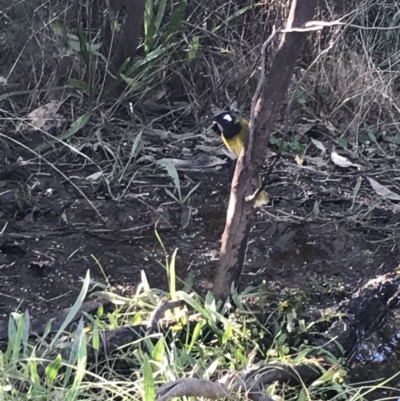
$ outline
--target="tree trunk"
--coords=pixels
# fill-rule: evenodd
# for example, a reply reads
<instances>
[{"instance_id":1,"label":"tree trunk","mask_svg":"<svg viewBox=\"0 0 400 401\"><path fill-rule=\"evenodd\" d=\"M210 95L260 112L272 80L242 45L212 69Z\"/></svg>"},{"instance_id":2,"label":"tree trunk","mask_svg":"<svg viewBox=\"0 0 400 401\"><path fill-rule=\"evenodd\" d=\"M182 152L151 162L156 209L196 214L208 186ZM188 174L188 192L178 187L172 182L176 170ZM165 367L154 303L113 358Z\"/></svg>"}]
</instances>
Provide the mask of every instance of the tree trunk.
<instances>
[{"instance_id":1,"label":"tree trunk","mask_svg":"<svg viewBox=\"0 0 400 401\"><path fill-rule=\"evenodd\" d=\"M111 0L110 4L115 17L122 11L123 6L126 6L126 11L124 21L123 21L116 46L112 51L112 55L110 69L113 74L116 74L121 66L129 56L132 61L136 54L137 48L142 30L146 0ZM106 35L108 43L112 43L112 37L114 29L109 29ZM109 49L113 48L110 44Z\"/></svg>"},{"instance_id":2,"label":"tree trunk","mask_svg":"<svg viewBox=\"0 0 400 401\"><path fill-rule=\"evenodd\" d=\"M229 295L232 284L237 287L242 272L253 210L253 203L245 201L245 197L254 193L257 187L256 171L262 163L265 150L268 146L274 123L278 116L284 96L289 86L294 68L306 38L307 33L301 32L290 32L283 35L272 65L259 98L255 99L256 103L252 109L251 121L249 133L245 146L245 150L239 158L233 179L225 229L223 233L219 264L214 281L213 293L216 299L226 299ZM305 23L312 19L317 5L317 0L293 0L286 27L287 30L304 27Z\"/></svg>"}]
</instances>

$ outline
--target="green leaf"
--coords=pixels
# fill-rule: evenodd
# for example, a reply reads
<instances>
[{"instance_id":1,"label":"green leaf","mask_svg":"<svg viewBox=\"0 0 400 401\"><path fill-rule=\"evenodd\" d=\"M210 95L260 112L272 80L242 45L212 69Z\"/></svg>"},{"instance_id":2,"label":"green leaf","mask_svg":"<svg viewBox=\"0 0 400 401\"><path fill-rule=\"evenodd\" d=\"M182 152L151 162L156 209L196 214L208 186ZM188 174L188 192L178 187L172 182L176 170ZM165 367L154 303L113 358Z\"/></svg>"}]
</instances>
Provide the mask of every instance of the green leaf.
<instances>
[{"instance_id":1,"label":"green leaf","mask_svg":"<svg viewBox=\"0 0 400 401\"><path fill-rule=\"evenodd\" d=\"M53 29L56 34L61 35L63 34L63 26L60 22L56 21L53 21L50 25L52 29Z\"/></svg>"},{"instance_id":2,"label":"green leaf","mask_svg":"<svg viewBox=\"0 0 400 401\"><path fill-rule=\"evenodd\" d=\"M101 318L104 314L104 306L102 305L100 305L97 310L96 314L98 318Z\"/></svg>"},{"instance_id":3,"label":"green leaf","mask_svg":"<svg viewBox=\"0 0 400 401\"><path fill-rule=\"evenodd\" d=\"M44 144L40 145L36 148L36 151L44 151L48 149L53 146L53 145L59 141L64 141L68 139L74 135L78 132L86 125L90 118L92 114L92 112L88 112L78 118L70 127L70 128L63 133L59 135L56 137L57 139Z\"/></svg>"},{"instance_id":4,"label":"green leaf","mask_svg":"<svg viewBox=\"0 0 400 401\"><path fill-rule=\"evenodd\" d=\"M68 87L79 89L84 91L87 92L89 91L89 86L87 83L77 79L71 78L68 83Z\"/></svg>"},{"instance_id":5,"label":"green leaf","mask_svg":"<svg viewBox=\"0 0 400 401\"><path fill-rule=\"evenodd\" d=\"M148 54L147 54L145 58L138 61L133 64L125 74L126 77L131 77L136 70L141 67L147 64L156 59L161 55L168 49L164 47L159 47L154 50Z\"/></svg>"},{"instance_id":6,"label":"green leaf","mask_svg":"<svg viewBox=\"0 0 400 401\"><path fill-rule=\"evenodd\" d=\"M98 324L95 320L93 324L92 337L92 346L95 351L99 351L100 347L100 336L99 331Z\"/></svg>"},{"instance_id":7,"label":"green leaf","mask_svg":"<svg viewBox=\"0 0 400 401\"><path fill-rule=\"evenodd\" d=\"M351 209L353 208L359 191L361 186L362 181L362 177L358 177L357 183L356 184L353 190L352 203Z\"/></svg>"},{"instance_id":8,"label":"green leaf","mask_svg":"<svg viewBox=\"0 0 400 401\"><path fill-rule=\"evenodd\" d=\"M132 160L136 159L137 155L144 149L144 146L142 138L142 132L140 132L136 137L134 142L130 153L130 157L128 161L125 165L120 175L120 179L119 182L120 182L124 179L127 169L131 166Z\"/></svg>"},{"instance_id":9,"label":"green leaf","mask_svg":"<svg viewBox=\"0 0 400 401\"><path fill-rule=\"evenodd\" d=\"M229 323L227 326L221 339L221 342L224 346L228 341L230 339L231 339L233 334L232 325Z\"/></svg>"},{"instance_id":10,"label":"green leaf","mask_svg":"<svg viewBox=\"0 0 400 401\"><path fill-rule=\"evenodd\" d=\"M81 308L85 298L86 298L87 292L89 288L90 278L90 273L88 269L81 291L79 295L74 304L70 310L65 320L51 342L50 347L54 347L55 344L58 339L63 333L65 329L71 322Z\"/></svg>"},{"instance_id":11,"label":"green leaf","mask_svg":"<svg viewBox=\"0 0 400 401\"><path fill-rule=\"evenodd\" d=\"M91 292L91 296L96 296L110 301L115 305L120 306L127 305L131 302L130 298L123 297L118 294L106 291L97 291L92 293Z\"/></svg>"},{"instance_id":12,"label":"green leaf","mask_svg":"<svg viewBox=\"0 0 400 401\"><path fill-rule=\"evenodd\" d=\"M158 298L157 297L152 291L147 278L146 274L144 270L141 270L141 284L143 288L143 290L145 294L150 300L153 304L156 304L158 302Z\"/></svg>"},{"instance_id":13,"label":"green leaf","mask_svg":"<svg viewBox=\"0 0 400 401\"><path fill-rule=\"evenodd\" d=\"M212 362L208 367L203 375L203 378L207 380L209 380L211 377L215 372L217 368L219 363L219 359L218 358Z\"/></svg>"},{"instance_id":14,"label":"green leaf","mask_svg":"<svg viewBox=\"0 0 400 401\"><path fill-rule=\"evenodd\" d=\"M165 192L173 199L178 203L180 203L178 204L184 203L174 195L171 191L166 188L165 187Z\"/></svg>"},{"instance_id":15,"label":"green leaf","mask_svg":"<svg viewBox=\"0 0 400 401\"><path fill-rule=\"evenodd\" d=\"M23 352L24 358L26 358L27 357L29 341L30 331L30 316L28 311L26 311L24 315L24 320L22 336Z\"/></svg>"},{"instance_id":16,"label":"green leaf","mask_svg":"<svg viewBox=\"0 0 400 401\"><path fill-rule=\"evenodd\" d=\"M24 328L24 315L17 313L13 313L10 317L8 330L9 336L9 342L7 350L7 353L10 359L10 362L13 363L20 359L20 352L22 343Z\"/></svg>"},{"instance_id":17,"label":"green leaf","mask_svg":"<svg viewBox=\"0 0 400 401\"><path fill-rule=\"evenodd\" d=\"M158 362L161 362L163 358L165 349L164 337L160 338L153 350L152 353L152 359Z\"/></svg>"},{"instance_id":18,"label":"green leaf","mask_svg":"<svg viewBox=\"0 0 400 401\"><path fill-rule=\"evenodd\" d=\"M225 18L224 23L214 28L213 32L215 32L220 29L220 28L225 27L228 25L228 22L237 17L240 16L253 7L250 5L245 7L244 7L236 12L226 19Z\"/></svg>"},{"instance_id":19,"label":"green leaf","mask_svg":"<svg viewBox=\"0 0 400 401\"><path fill-rule=\"evenodd\" d=\"M140 77L130 78L123 74L120 74L120 78L127 84L133 93L139 93L145 90L145 86L149 85L148 84L144 77L142 80Z\"/></svg>"},{"instance_id":20,"label":"green leaf","mask_svg":"<svg viewBox=\"0 0 400 401\"><path fill-rule=\"evenodd\" d=\"M336 141L338 145L342 147L342 148L346 148L348 147L348 143L346 139L342 138L338 138Z\"/></svg>"},{"instance_id":21,"label":"green leaf","mask_svg":"<svg viewBox=\"0 0 400 401\"><path fill-rule=\"evenodd\" d=\"M326 370L316 381L315 380L312 384L313 387L320 386L320 385L332 382L335 374L335 370L333 369L328 369L330 370Z\"/></svg>"},{"instance_id":22,"label":"green leaf","mask_svg":"<svg viewBox=\"0 0 400 401\"><path fill-rule=\"evenodd\" d=\"M163 243L162 239L157 230L155 230L155 233L156 237L160 244L163 250L164 254L166 253L166 249Z\"/></svg>"},{"instance_id":23,"label":"green leaf","mask_svg":"<svg viewBox=\"0 0 400 401\"><path fill-rule=\"evenodd\" d=\"M59 353L54 361L53 361L46 367L45 372L48 385L50 387L52 386L58 375L58 373L62 363L62 357Z\"/></svg>"},{"instance_id":24,"label":"green leaf","mask_svg":"<svg viewBox=\"0 0 400 401\"><path fill-rule=\"evenodd\" d=\"M183 291L188 293L189 292L190 292L193 286L194 282L194 276L195 276L193 271L190 271L186 278L185 277Z\"/></svg>"},{"instance_id":25,"label":"green leaf","mask_svg":"<svg viewBox=\"0 0 400 401\"><path fill-rule=\"evenodd\" d=\"M73 384L67 392L64 398L65 401L73 401L78 400L79 395L81 391L81 385L82 381L86 374L87 356L87 347L86 338L84 330L84 323L83 319L81 319L78 326L72 346L71 350L71 354L69 360L69 365L66 372L70 372L69 368L71 365L75 365L75 361L77 362L74 371L74 377ZM69 380L66 382L64 379L64 387L65 389ZM67 373L66 375L65 380L67 377Z\"/></svg>"},{"instance_id":26,"label":"green leaf","mask_svg":"<svg viewBox=\"0 0 400 401\"><path fill-rule=\"evenodd\" d=\"M359 136L359 141L361 144L365 144L372 139L370 137L368 134L364 133Z\"/></svg>"},{"instance_id":27,"label":"green leaf","mask_svg":"<svg viewBox=\"0 0 400 401\"><path fill-rule=\"evenodd\" d=\"M81 51L81 44L78 36L73 34L67 34L68 39L68 43L71 50L75 53L80 53Z\"/></svg>"},{"instance_id":28,"label":"green leaf","mask_svg":"<svg viewBox=\"0 0 400 401\"><path fill-rule=\"evenodd\" d=\"M297 94L297 102L302 105L306 103L308 96L306 90L299 90Z\"/></svg>"},{"instance_id":29,"label":"green leaf","mask_svg":"<svg viewBox=\"0 0 400 401\"><path fill-rule=\"evenodd\" d=\"M279 146L282 141L282 138L271 136L269 141L271 145L277 145Z\"/></svg>"},{"instance_id":30,"label":"green leaf","mask_svg":"<svg viewBox=\"0 0 400 401\"><path fill-rule=\"evenodd\" d=\"M164 43L168 43L172 37L176 34L181 24L182 19L185 12L187 3L186 0L183 0L174 11L171 17L167 30Z\"/></svg>"},{"instance_id":31,"label":"green leaf","mask_svg":"<svg viewBox=\"0 0 400 401\"><path fill-rule=\"evenodd\" d=\"M155 21L155 27L157 31L159 30L160 26L165 14L166 4L167 6L167 0L161 0L158 5L157 13Z\"/></svg>"},{"instance_id":32,"label":"green leaf","mask_svg":"<svg viewBox=\"0 0 400 401\"><path fill-rule=\"evenodd\" d=\"M145 7L144 22L145 44L145 52L147 53L151 50L154 40L156 32L156 29L153 10L154 6L153 0L147 0L146 3Z\"/></svg>"},{"instance_id":33,"label":"green leaf","mask_svg":"<svg viewBox=\"0 0 400 401\"><path fill-rule=\"evenodd\" d=\"M28 362L29 376L29 380L34 384L39 384L41 380L39 375L38 372L38 360L36 356L34 351L30 356Z\"/></svg>"},{"instance_id":34,"label":"green leaf","mask_svg":"<svg viewBox=\"0 0 400 401\"><path fill-rule=\"evenodd\" d=\"M180 181L178 172L175 166L170 160L166 159L163 159L159 161L159 163L162 167L163 168L167 170L167 172L173 181L178 193L179 199L182 200L181 191Z\"/></svg>"},{"instance_id":35,"label":"green leaf","mask_svg":"<svg viewBox=\"0 0 400 401\"><path fill-rule=\"evenodd\" d=\"M203 320L199 320L201 321L198 321L193 331L191 341L188 347L188 353L190 353L192 349L197 342L197 341L200 336L202 328L205 323L205 321Z\"/></svg>"},{"instance_id":36,"label":"green leaf","mask_svg":"<svg viewBox=\"0 0 400 401\"><path fill-rule=\"evenodd\" d=\"M68 139L74 135L78 132L86 125L90 118L92 114L92 112L86 112L86 113L78 118L65 133L60 136L62 140Z\"/></svg>"},{"instance_id":37,"label":"green leaf","mask_svg":"<svg viewBox=\"0 0 400 401\"><path fill-rule=\"evenodd\" d=\"M152 369L148 358L147 354L144 355L143 368L143 375L144 397L144 401L154 401L156 393L155 384L154 382Z\"/></svg>"},{"instance_id":38,"label":"green leaf","mask_svg":"<svg viewBox=\"0 0 400 401\"><path fill-rule=\"evenodd\" d=\"M196 35L196 36L193 37L191 46L190 47L188 54L187 64L188 62L188 64L192 62L196 57L198 52L200 41L200 37Z\"/></svg>"},{"instance_id":39,"label":"green leaf","mask_svg":"<svg viewBox=\"0 0 400 401\"><path fill-rule=\"evenodd\" d=\"M0 101L2 101L9 98L9 97L21 95L31 94L32 92L32 90L23 90L21 91L17 91L6 93L2 95L0 95Z\"/></svg>"},{"instance_id":40,"label":"green leaf","mask_svg":"<svg viewBox=\"0 0 400 401\"><path fill-rule=\"evenodd\" d=\"M130 318L130 325L135 326L133 325L138 325L142 323L142 314L139 312L135 314L131 320Z\"/></svg>"},{"instance_id":41,"label":"green leaf","mask_svg":"<svg viewBox=\"0 0 400 401\"><path fill-rule=\"evenodd\" d=\"M375 135L374 130L370 127L366 127L366 129L368 136L373 143L377 143L377 139Z\"/></svg>"},{"instance_id":42,"label":"green leaf","mask_svg":"<svg viewBox=\"0 0 400 401\"><path fill-rule=\"evenodd\" d=\"M297 398L297 401L304 401L309 400L309 399L308 395L305 389L303 388L302 388Z\"/></svg>"},{"instance_id":43,"label":"green leaf","mask_svg":"<svg viewBox=\"0 0 400 401\"><path fill-rule=\"evenodd\" d=\"M74 339L71 348L68 363L65 374L63 383L65 388L68 387L68 384L73 371L75 371L73 368L75 364L78 360L82 358L82 349L81 344L85 336L84 329L84 323L83 319L80 319L76 332L74 334ZM76 371L75 373L75 380L76 378Z\"/></svg>"}]
</instances>

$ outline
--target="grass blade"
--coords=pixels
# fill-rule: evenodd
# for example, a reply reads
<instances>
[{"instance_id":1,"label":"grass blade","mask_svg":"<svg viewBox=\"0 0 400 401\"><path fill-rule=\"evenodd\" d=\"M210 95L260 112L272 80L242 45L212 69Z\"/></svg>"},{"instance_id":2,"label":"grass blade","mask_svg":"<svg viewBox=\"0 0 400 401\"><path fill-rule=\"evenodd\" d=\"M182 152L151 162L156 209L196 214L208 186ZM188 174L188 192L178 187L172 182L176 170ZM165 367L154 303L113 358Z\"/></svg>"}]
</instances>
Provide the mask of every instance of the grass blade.
<instances>
[{"instance_id":1,"label":"grass blade","mask_svg":"<svg viewBox=\"0 0 400 401\"><path fill-rule=\"evenodd\" d=\"M23 355L25 359L28 355L28 344L30 333L30 316L28 311L26 311L24 315L24 320L22 336L23 351Z\"/></svg>"},{"instance_id":2,"label":"grass blade","mask_svg":"<svg viewBox=\"0 0 400 401\"><path fill-rule=\"evenodd\" d=\"M171 299L173 301L177 300L176 289L176 260L178 248L176 248L173 253L167 270L167 274L169 283L169 287Z\"/></svg>"},{"instance_id":3,"label":"grass blade","mask_svg":"<svg viewBox=\"0 0 400 401\"><path fill-rule=\"evenodd\" d=\"M65 140L70 138L82 129L88 122L92 114L92 112L87 112L81 116L72 124L68 130L56 137L58 140L51 141L40 145L36 148L36 151L44 151L48 149L53 146L53 145L59 141L65 141Z\"/></svg>"},{"instance_id":4,"label":"grass blade","mask_svg":"<svg viewBox=\"0 0 400 401\"><path fill-rule=\"evenodd\" d=\"M74 304L70 310L65 320L51 342L50 347L54 347L54 345L65 329L70 323L80 309L83 303L88 291L90 280L90 271L88 270L81 290L79 295Z\"/></svg>"},{"instance_id":5,"label":"grass blade","mask_svg":"<svg viewBox=\"0 0 400 401\"><path fill-rule=\"evenodd\" d=\"M81 344L85 335L84 330L84 323L83 319L81 319L77 328L71 348L68 364L67 366L63 383L64 383L64 387L67 387L72 374L72 370L75 364L81 355L82 350L81 349Z\"/></svg>"},{"instance_id":6,"label":"grass blade","mask_svg":"<svg viewBox=\"0 0 400 401\"><path fill-rule=\"evenodd\" d=\"M155 60L164 53L167 49L164 47L158 47L158 48L149 53L145 58L140 60L133 64L130 68L124 75L122 74L119 75L125 80L126 79L133 79L131 78L130 78L136 70L145 65Z\"/></svg>"},{"instance_id":7,"label":"grass blade","mask_svg":"<svg viewBox=\"0 0 400 401\"><path fill-rule=\"evenodd\" d=\"M47 381L47 384L50 388L54 383L57 378L59 370L62 364L62 357L59 353L54 361L53 361L46 367L45 372L46 377Z\"/></svg>"},{"instance_id":8,"label":"grass blade","mask_svg":"<svg viewBox=\"0 0 400 401\"><path fill-rule=\"evenodd\" d=\"M196 191L200 184L200 182L197 184L192 188L191 189L186 196L183 201L183 203L187 203L186 202L195 191Z\"/></svg>"},{"instance_id":9,"label":"grass blade","mask_svg":"<svg viewBox=\"0 0 400 401\"><path fill-rule=\"evenodd\" d=\"M183 0L174 11L169 22L165 39L164 43L168 43L172 37L176 34L180 26L183 16L185 12L187 3L186 0Z\"/></svg>"},{"instance_id":10,"label":"grass blade","mask_svg":"<svg viewBox=\"0 0 400 401\"><path fill-rule=\"evenodd\" d=\"M155 27L157 31L159 30L160 26L165 14L166 4L167 6L167 0L161 0L158 5L157 14L155 20Z\"/></svg>"},{"instance_id":11,"label":"grass blade","mask_svg":"<svg viewBox=\"0 0 400 401\"><path fill-rule=\"evenodd\" d=\"M191 46L190 47L188 54L187 63L190 64L196 57L199 49L200 41L200 37L196 35L196 36L193 37Z\"/></svg>"},{"instance_id":12,"label":"grass blade","mask_svg":"<svg viewBox=\"0 0 400 401\"><path fill-rule=\"evenodd\" d=\"M227 26L228 22L240 16L249 10L254 6L250 5L240 9L224 20L224 23L219 25L215 28L213 30L214 33L223 27Z\"/></svg>"},{"instance_id":13,"label":"grass blade","mask_svg":"<svg viewBox=\"0 0 400 401\"><path fill-rule=\"evenodd\" d=\"M165 192L173 199L179 204L182 204L181 200L176 197L171 191L166 188L165 187Z\"/></svg>"},{"instance_id":14,"label":"grass blade","mask_svg":"<svg viewBox=\"0 0 400 401\"><path fill-rule=\"evenodd\" d=\"M177 170L175 166L170 160L166 159L163 159L159 162L162 167L162 168L166 169L168 174L171 178L172 179L177 190L180 203L182 203L181 189L179 175Z\"/></svg>"},{"instance_id":15,"label":"grass blade","mask_svg":"<svg viewBox=\"0 0 400 401\"><path fill-rule=\"evenodd\" d=\"M145 10L144 20L145 46L145 53L149 53L152 47L154 40L156 32L156 28L155 24L153 8L154 8L154 4L153 0L148 0L146 1Z\"/></svg>"},{"instance_id":16,"label":"grass blade","mask_svg":"<svg viewBox=\"0 0 400 401\"><path fill-rule=\"evenodd\" d=\"M154 401L156 393L155 389L155 385L153 377L153 374L149 359L147 355L147 354L144 355L143 371L143 375L144 397L144 401Z\"/></svg>"}]
</instances>

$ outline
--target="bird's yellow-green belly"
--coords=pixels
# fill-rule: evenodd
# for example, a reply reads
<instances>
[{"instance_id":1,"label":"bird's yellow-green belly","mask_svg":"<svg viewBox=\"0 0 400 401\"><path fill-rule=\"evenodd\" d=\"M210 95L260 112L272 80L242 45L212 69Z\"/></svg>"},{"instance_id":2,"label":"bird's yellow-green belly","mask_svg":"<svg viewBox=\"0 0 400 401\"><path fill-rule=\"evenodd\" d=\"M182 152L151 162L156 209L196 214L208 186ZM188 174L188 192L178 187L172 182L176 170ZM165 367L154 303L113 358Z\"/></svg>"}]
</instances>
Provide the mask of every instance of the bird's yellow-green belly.
<instances>
[{"instance_id":1,"label":"bird's yellow-green belly","mask_svg":"<svg viewBox=\"0 0 400 401\"><path fill-rule=\"evenodd\" d=\"M239 158L239 157L244 145L243 144L243 140L238 136L232 139L226 139L222 134L222 139L227 148L237 157L235 158Z\"/></svg>"}]
</instances>

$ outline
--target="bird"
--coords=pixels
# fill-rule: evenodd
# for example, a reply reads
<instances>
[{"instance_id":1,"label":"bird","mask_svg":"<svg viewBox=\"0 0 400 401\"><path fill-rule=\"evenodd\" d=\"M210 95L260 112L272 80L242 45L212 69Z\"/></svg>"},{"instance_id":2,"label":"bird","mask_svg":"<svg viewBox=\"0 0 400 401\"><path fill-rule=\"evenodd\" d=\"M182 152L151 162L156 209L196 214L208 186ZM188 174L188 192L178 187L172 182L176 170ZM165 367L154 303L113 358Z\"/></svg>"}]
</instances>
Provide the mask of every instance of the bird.
<instances>
[{"instance_id":1,"label":"bird","mask_svg":"<svg viewBox=\"0 0 400 401\"><path fill-rule=\"evenodd\" d=\"M212 128L215 133L221 136L223 142L230 152L232 152L237 159L239 157L244 145L249 126L249 122L245 119L237 117L232 111L224 110L213 116L213 123ZM268 196L264 188L257 197L254 206L257 207L264 205L268 202ZM260 175L258 178L260 188L262 185L262 181Z\"/></svg>"}]
</instances>

